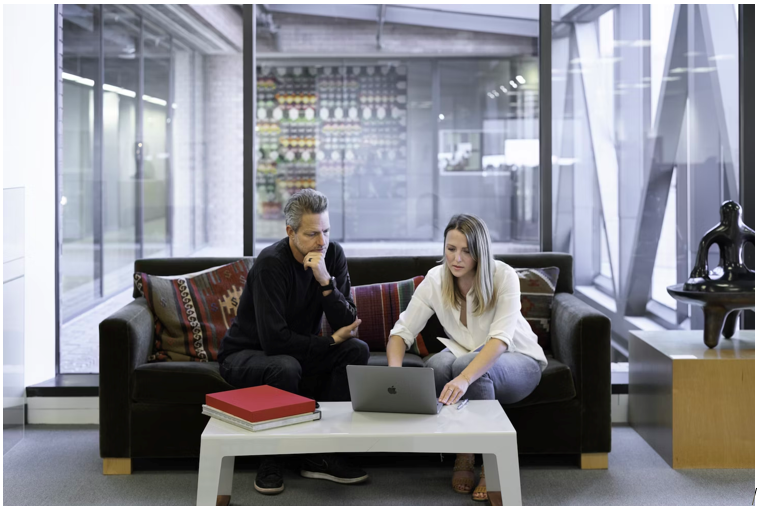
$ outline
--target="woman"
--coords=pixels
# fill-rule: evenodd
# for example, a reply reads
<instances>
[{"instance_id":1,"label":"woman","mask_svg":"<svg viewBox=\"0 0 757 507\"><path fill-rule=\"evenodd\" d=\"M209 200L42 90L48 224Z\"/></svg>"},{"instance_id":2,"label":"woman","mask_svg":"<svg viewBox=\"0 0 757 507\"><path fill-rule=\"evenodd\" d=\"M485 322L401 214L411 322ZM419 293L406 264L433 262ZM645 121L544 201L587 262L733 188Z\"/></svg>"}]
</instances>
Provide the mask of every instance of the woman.
<instances>
[{"instance_id":1,"label":"woman","mask_svg":"<svg viewBox=\"0 0 757 507\"><path fill-rule=\"evenodd\" d=\"M433 368L439 401L448 405L458 402L464 397L473 400L497 400L505 404L515 403L529 395L538 384L547 361L534 333L521 313L519 278L514 269L501 261L495 261L491 252L491 240L486 224L478 217L463 214L453 216L444 232L444 257L441 265L431 269L416 290L408 306L392 329L387 346L388 366L401 366L405 352L434 312L453 343L454 353L448 348L430 358L425 365ZM457 454L452 481L455 492L470 493L474 482L474 454ZM479 483L473 492L473 500L483 501L488 499L485 483L485 472L482 466Z\"/></svg>"}]
</instances>

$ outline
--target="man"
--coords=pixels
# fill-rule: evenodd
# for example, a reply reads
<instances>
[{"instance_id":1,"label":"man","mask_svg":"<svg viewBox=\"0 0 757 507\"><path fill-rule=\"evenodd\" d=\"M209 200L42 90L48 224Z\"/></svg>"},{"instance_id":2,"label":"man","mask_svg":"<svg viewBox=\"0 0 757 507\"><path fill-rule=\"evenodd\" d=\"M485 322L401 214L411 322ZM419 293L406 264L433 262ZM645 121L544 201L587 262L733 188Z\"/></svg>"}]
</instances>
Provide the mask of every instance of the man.
<instances>
[{"instance_id":1,"label":"man","mask_svg":"<svg viewBox=\"0 0 757 507\"><path fill-rule=\"evenodd\" d=\"M238 388L268 385L298 394L302 376L327 375L325 389L319 399L326 401L350 401L346 365L367 365L370 353L367 345L353 336L361 320L356 319L356 307L350 295L350 281L344 252L338 244L329 242L328 199L321 193L307 188L291 197L284 208L287 237L262 250L247 278L235 320L223 340L219 353L220 373L227 382ZM369 476L337 455L310 455L302 457L301 476L349 484L365 481ZM262 460L255 482L255 489L264 494L280 493L284 489L281 458L273 456ZM338 329L332 336L317 336L324 312L332 329Z\"/></svg>"}]
</instances>

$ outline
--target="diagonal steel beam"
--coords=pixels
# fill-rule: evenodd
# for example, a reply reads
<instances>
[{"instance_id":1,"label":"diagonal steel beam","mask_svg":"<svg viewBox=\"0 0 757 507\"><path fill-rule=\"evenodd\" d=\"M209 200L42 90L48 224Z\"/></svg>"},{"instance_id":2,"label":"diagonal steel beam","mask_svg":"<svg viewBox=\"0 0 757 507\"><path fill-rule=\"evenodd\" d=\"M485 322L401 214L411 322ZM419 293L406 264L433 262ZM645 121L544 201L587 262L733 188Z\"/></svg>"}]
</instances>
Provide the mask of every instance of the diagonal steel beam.
<instances>
[{"instance_id":1,"label":"diagonal steel beam","mask_svg":"<svg viewBox=\"0 0 757 507\"><path fill-rule=\"evenodd\" d=\"M618 160L613 138L610 134L615 127L607 123L607 116L602 109L602 105L596 99L602 96L602 82L599 75L606 63L600 57L597 28L597 23L576 23L575 30L579 59L582 68L581 77L584 89L589 128L600 195L600 206L605 225L615 293L619 293L618 277L619 241L618 202Z\"/></svg>"},{"instance_id":2,"label":"diagonal steel beam","mask_svg":"<svg viewBox=\"0 0 757 507\"><path fill-rule=\"evenodd\" d=\"M620 313L630 316L645 315L651 288L652 276L673 170L677 162L677 154L688 94L688 80L679 73L673 73L673 69L684 69L688 67L688 12L689 6L677 5L673 18L671 40L667 53L651 144L651 157L647 159L645 170L646 178L644 184L627 280L625 284L627 288L622 295L618 307Z\"/></svg>"},{"instance_id":3,"label":"diagonal steel beam","mask_svg":"<svg viewBox=\"0 0 757 507\"><path fill-rule=\"evenodd\" d=\"M650 46L638 47L627 45L622 45L616 48L616 56L621 59L617 69L617 88L616 93L618 136L622 141L617 143L618 162L619 166L618 178L619 190L618 194L619 208L619 264L617 270L621 295L626 290L625 283L628 278L629 267L643 186L646 154L647 135L651 127L651 69ZM650 5L621 4L617 8L617 17L616 40L628 41L635 40L650 40Z\"/></svg>"},{"instance_id":4,"label":"diagonal steel beam","mask_svg":"<svg viewBox=\"0 0 757 507\"><path fill-rule=\"evenodd\" d=\"M569 128L563 130L563 142L573 155L572 171L567 173L566 176L572 172L572 197L573 201L572 214L572 222L574 226L571 232L572 248L576 285L591 285L600 268L599 217L597 209L596 169L593 156L583 156L592 153L591 138L587 118L585 94L579 68L571 68L568 75L570 80L570 94L566 103L566 115L573 120ZM571 37L570 44L571 61L577 57L578 51L575 37Z\"/></svg>"},{"instance_id":5,"label":"diagonal steel beam","mask_svg":"<svg viewBox=\"0 0 757 507\"><path fill-rule=\"evenodd\" d=\"M564 37L553 39L552 54L553 119L552 123L553 139L553 155L552 162L554 183L552 193L554 230L553 235L553 251L570 252L570 244L572 224L573 200L573 163L568 161L573 159L573 152L570 143L565 140L563 136L565 131L570 130L568 123L571 117L568 113L567 99L570 95L569 85L570 81L568 72L569 62L571 33L569 37Z\"/></svg>"}]
</instances>

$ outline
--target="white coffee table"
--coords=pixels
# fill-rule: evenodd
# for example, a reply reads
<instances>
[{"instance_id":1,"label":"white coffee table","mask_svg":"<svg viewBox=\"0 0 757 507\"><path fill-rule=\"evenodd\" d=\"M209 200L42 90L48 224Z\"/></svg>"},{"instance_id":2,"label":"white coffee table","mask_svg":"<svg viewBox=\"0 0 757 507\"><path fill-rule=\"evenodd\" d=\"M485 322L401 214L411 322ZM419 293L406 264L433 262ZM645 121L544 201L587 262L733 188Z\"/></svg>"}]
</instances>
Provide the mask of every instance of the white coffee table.
<instances>
[{"instance_id":1,"label":"white coffee table","mask_svg":"<svg viewBox=\"0 0 757 507\"><path fill-rule=\"evenodd\" d=\"M257 432L250 432L211 418L202 435L197 497L197 505L227 505L230 499L235 456L300 454L344 452L349 453L383 452L454 453L483 453L490 502L494 505L521 505L521 495L516 432L499 403L494 400L471 401L459 412L455 406L444 407L439 415L427 415L353 412L350 402L321 402L322 420Z\"/></svg>"}]
</instances>

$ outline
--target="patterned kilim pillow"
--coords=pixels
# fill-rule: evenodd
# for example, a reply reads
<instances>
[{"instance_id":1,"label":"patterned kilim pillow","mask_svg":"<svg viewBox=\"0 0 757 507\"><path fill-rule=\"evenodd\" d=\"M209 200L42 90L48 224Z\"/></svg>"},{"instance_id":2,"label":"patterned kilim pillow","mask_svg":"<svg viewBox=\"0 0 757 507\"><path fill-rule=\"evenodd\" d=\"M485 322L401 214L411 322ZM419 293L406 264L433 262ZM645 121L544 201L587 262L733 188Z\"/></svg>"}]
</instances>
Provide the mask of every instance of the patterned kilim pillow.
<instances>
[{"instance_id":1,"label":"patterned kilim pillow","mask_svg":"<svg viewBox=\"0 0 757 507\"><path fill-rule=\"evenodd\" d=\"M139 273L134 274L135 285L146 300L155 317L155 347L152 355L148 357L148 362L165 361L216 361L221 341L236 315L239 300L246 282L247 275L252 266L252 260L244 259L215 269L181 277L163 277Z\"/></svg>"},{"instance_id":2,"label":"patterned kilim pillow","mask_svg":"<svg viewBox=\"0 0 757 507\"><path fill-rule=\"evenodd\" d=\"M519 277L521 294L521 312L538 338L538 342L543 349L548 351L551 347L550 338L550 329L551 309L557 281L559 276L559 268L554 267L546 268L516 268L515 270Z\"/></svg>"},{"instance_id":3,"label":"patterned kilim pillow","mask_svg":"<svg viewBox=\"0 0 757 507\"><path fill-rule=\"evenodd\" d=\"M407 307L415 290L425 277L419 276L404 281L352 287L351 294L357 308L358 317L362 322L358 329L357 337L367 343L372 352L385 352L389 334L401 314ZM420 333L409 352L425 357L428 353ZM324 313L322 320L321 334L328 337L333 333Z\"/></svg>"}]
</instances>

